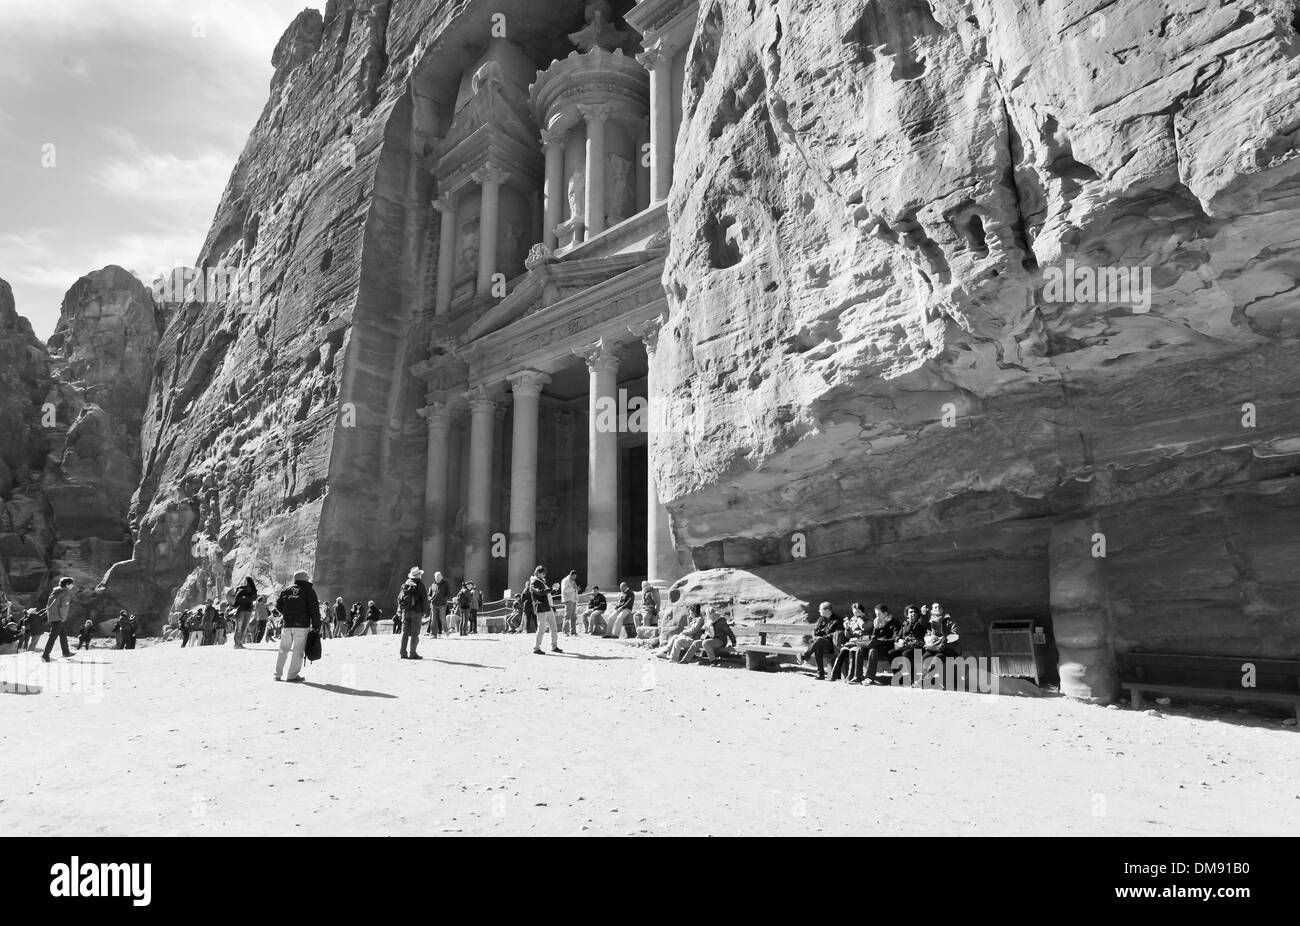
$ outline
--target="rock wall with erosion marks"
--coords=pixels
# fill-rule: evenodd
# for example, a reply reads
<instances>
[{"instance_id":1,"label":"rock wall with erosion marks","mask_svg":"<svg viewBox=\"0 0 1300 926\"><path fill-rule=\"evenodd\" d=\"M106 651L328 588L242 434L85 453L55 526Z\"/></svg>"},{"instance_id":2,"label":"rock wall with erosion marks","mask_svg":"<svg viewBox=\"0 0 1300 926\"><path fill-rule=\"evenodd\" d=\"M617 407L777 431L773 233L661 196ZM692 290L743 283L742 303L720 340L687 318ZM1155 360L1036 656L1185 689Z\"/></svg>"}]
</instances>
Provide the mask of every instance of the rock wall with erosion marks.
<instances>
[{"instance_id":1,"label":"rock wall with erosion marks","mask_svg":"<svg viewBox=\"0 0 1300 926\"><path fill-rule=\"evenodd\" d=\"M109 622L125 603L97 586L111 564L128 556L133 542L128 510L141 473L140 435L147 387L165 317L145 285L121 267L109 266L78 279L64 298L57 327L45 346L37 342L25 320L15 316L7 286L0 303L0 327L6 331L3 395L4 464L10 475L0 480L0 497L4 497L4 523L0 525L0 578L23 606L41 606L54 580L63 575L76 579L78 591L73 618Z\"/></svg>"},{"instance_id":2,"label":"rock wall with erosion marks","mask_svg":"<svg viewBox=\"0 0 1300 926\"><path fill-rule=\"evenodd\" d=\"M220 594L249 574L267 591L301 568L311 571L322 594L388 599L396 592L397 576L418 558L423 511L423 394L406 370L425 350L420 319L429 307L420 263L426 252L431 179L417 158L428 149L419 136L430 127L416 124L412 67L454 11L454 4L407 4L399 20L389 0L331 0L324 14L306 9L292 22L274 51L270 98L229 180L198 262L231 283L224 292L191 278L161 345L144 426L146 470L134 504L141 530L131 559L114 567L106 584L157 615Z\"/></svg>"},{"instance_id":3,"label":"rock wall with erosion marks","mask_svg":"<svg viewBox=\"0 0 1300 926\"><path fill-rule=\"evenodd\" d=\"M1051 614L1067 693L1106 701L1117 694L1111 654L1134 648L1295 658L1300 652L1296 579L1285 558L1300 540L1299 286L1300 282L1300 44L1293 5L1273 0L1086 3L1069 0L776 0L703 0L686 68L686 96L670 205L672 246L664 278L672 310L654 362L683 415L651 461L679 543L689 547L697 570L680 585L689 597L732 597L779 616L803 613L816 600L943 601L964 627L968 652L986 651L990 619Z\"/></svg>"}]
</instances>

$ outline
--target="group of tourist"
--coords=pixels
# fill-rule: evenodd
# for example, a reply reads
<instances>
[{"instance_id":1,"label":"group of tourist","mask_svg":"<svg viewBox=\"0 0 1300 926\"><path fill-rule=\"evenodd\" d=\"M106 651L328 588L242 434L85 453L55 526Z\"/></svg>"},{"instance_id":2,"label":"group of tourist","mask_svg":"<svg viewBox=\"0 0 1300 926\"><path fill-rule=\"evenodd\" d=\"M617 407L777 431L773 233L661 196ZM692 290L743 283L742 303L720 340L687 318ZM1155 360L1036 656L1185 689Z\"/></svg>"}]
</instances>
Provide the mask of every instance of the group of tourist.
<instances>
[{"instance_id":1,"label":"group of tourist","mask_svg":"<svg viewBox=\"0 0 1300 926\"><path fill-rule=\"evenodd\" d=\"M914 659L919 652L921 661L920 674L928 673L934 660L960 655L960 638L955 622L938 601L927 606L907 605L901 621L895 618L886 604L878 604L870 617L862 604L854 602L848 619L837 614L829 601L819 605L819 618L811 628L811 641L796 655L800 662L815 665L819 681L827 679L825 661L832 660L830 681L844 680L852 684L878 684L877 675L882 657L889 666L898 658ZM731 654L736 638L724 615L711 605L703 609L697 604L690 607L684 628L659 649L658 655L673 662L686 663L696 659L704 663L718 663L721 656Z\"/></svg>"}]
</instances>

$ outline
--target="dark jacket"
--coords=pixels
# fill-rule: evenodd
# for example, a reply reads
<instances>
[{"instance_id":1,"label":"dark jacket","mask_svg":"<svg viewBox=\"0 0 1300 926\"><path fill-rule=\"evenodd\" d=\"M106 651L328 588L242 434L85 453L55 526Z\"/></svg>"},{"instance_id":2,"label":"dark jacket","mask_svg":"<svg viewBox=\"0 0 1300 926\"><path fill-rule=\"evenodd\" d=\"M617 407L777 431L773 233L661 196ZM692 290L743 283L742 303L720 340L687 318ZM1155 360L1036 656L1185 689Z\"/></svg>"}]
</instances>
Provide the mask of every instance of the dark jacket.
<instances>
[{"instance_id":1,"label":"dark jacket","mask_svg":"<svg viewBox=\"0 0 1300 926\"><path fill-rule=\"evenodd\" d=\"M634 607L634 593L630 590L621 593L616 609L616 611L627 610L632 610Z\"/></svg>"},{"instance_id":2,"label":"dark jacket","mask_svg":"<svg viewBox=\"0 0 1300 926\"><path fill-rule=\"evenodd\" d=\"M591 611L604 612L607 607L607 602L605 596L599 592L594 592L589 602L588 606Z\"/></svg>"},{"instance_id":3,"label":"dark jacket","mask_svg":"<svg viewBox=\"0 0 1300 926\"><path fill-rule=\"evenodd\" d=\"M815 626L813 632L814 637L830 637L837 633L841 633L844 629L843 619L832 610L827 616L820 617Z\"/></svg>"},{"instance_id":4,"label":"dark jacket","mask_svg":"<svg viewBox=\"0 0 1300 926\"><path fill-rule=\"evenodd\" d=\"M428 591L420 578L407 578L399 592L399 610L405 610L423 614L428 614ZM400 603L404 595L408 595L416 603L409 608L402 608Z\"/></svg>"},{"instance_id":5,"label":"dark jacket","mask_svg":"<svg viewBox=\"0 0 1300 926\"><path fill-rule=\"evenodd\" d=\"M445 578L436 581L429 586L429 593L432 604L436 606L443 606L447 604L451 594L449 586Z\"/></svg>"},{"instance_id":6,"label":"dark jacket","mask_svg":"<svg viewBox=\"0 0 1300 926\"><path fill-rule=\"evenodd\" d=\"M382 617L382 610L377 605L371 604L367 604L366 619L368 621L379 621Z\"/></svg>"},{"instance_id":7,"label":"dark jacket","mask_svg":"<svg viewBox=\"0 0 1300 926\"><path fill-rule=\"evenodd\" d=\"M726 645L733 645L737 642L733 631L725 616L720 616L711 622L705 631L705 639L720 640Z\"/></svg>"},{"instance_id":8,"label":"dark jacket","mask_svg":"<svg viewBox=\"0 0 1300 926\"><path fill-rule=\"evenodd\" d=\"M944 615L939 618L932 618L925 628L925 633L932 634L939 638L941 643L945 643L952 648L959 645L960 639L955 621L949 616ZM948 640L951 635L954 639Z\"/></svg>"},{"instance_id":9,"label":"dark jacket","mask_svg":"<svg viewBox=\"0 0 1300 926\"><path fill-rule=\"evenodd\" d=\"M348 616L346 606L341 602L337 602L334 606L335 623L346 625L348 621Z\"/></svg>"},{"instance_id":10,"label":"dark jacket","mask_svg":"<svg viewBox=\"0 0 1300 926\"><path fill-rule=\"evenodd\" d=\"M918 612L914 617L910 618L905 617L896 633L895 641L897 646L907 648L921 647L927 624L927 618Z\"/></svg>"},{"instance_id":11,"label":"dark jacket","mask_svg":"<svg viewBox=\"0 0 1300 926\"><path fill-rule=\"evenodd\" d=\"M239 586L236 591L234 599L234 605L236 613L243 612L252 612L257 598L257 588L246 583Z\"/></svg>"},{"instance_id":12,"label":"dark jacket","mask_svg":"<svg viewBox=\"0 0 1300 926\"><path fill-rule=\"evenodd\" d=\"M546 581L534 574L528 581L528 590L535 611L541 613L552 611L550 599L550 591Z\"/></svg>"},{"instance_id":13,"label":"dark jacket","mask_svg":"<svg viewBox=\"0 0 1300 926\"><path fill-rule=\"evenodd\" d=\"M873 641L886 642L894 641L898 632L898 625L891 615L882 622L877 622L874 616L864 637Z\"/></svg>"},{"instance_id":14,"label":"dark jacket","mask_svg":"<svg viewBox=\"0 0 1300 926\"><path fill-rule=\"evenodd\" d=\"M311 582L304 580L295 580L294 585L299 589L299 595L302 599L305 613L285 614L283 620L283 627L309 627L319 631L321 624L321 609L317 595Z\"/></svg>"}]
</instances>

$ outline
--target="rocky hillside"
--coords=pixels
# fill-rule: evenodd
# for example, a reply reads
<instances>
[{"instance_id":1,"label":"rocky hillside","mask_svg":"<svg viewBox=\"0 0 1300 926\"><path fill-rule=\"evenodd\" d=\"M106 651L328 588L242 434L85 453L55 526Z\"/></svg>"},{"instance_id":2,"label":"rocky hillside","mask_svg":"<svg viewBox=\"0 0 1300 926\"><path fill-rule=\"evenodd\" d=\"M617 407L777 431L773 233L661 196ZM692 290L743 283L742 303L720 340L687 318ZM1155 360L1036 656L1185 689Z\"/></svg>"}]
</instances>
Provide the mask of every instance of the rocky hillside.
<instances>
[{"instance_id":1,"label":"rocky hillside","mask_svg":"<svg viewBox=\"0 0 1300 926\"><path fill-rule=\"evenodd\" d=\"M1078 0L779 0L703 0L691 59L673 199L673 247L665 277L673 313L657 359L687 416L653 463L678 530L703 572L685 584L700 594L734 595L787 614L818 598L945 601L978 649L992 617L1052 613L1067 691L1111 697L1110 652L1137 646L1235 654L1300 653L1297 587L1287 554L1300 540L1299 288L1300 284L1300 39L1295 4L1272 0L1091 3ZM1110 278L1134 284L1125 292L1082 285Z\"/></svg>"},{"instance_id":2,"label":"rocky hillside","mask_svg":"<svg viewBox=\"0 0 1300 926\"><path fill-rule=\"evenodd\" d=\"M57 329L44 346L35 337L28 322L16 314L8 285L0 282L0 384L0 497L4 504L0 533L0 579L22 606L42 605L53 581L64 574L76 579L79 591L74 618L107 621L126 603L96 587L111 564L128 557L133 544L128 511L141 474L140 434L146 394L158 342L166 320L145 285L121 267L110 266L80 278L65 296Z\"/></svg>"}]
</instances>

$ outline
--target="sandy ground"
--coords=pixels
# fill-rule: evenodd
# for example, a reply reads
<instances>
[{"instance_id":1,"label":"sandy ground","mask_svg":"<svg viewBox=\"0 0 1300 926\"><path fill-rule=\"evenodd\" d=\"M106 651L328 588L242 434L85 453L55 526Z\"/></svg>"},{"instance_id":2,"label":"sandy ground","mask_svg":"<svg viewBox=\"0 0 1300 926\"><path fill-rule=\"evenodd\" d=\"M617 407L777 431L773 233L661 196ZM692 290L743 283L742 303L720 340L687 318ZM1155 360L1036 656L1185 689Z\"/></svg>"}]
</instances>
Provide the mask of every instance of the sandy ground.
<instances>
[{"instance_id":1,"label":"sandy ground","mask_svg":"<svg viewBox=\"0 0 1300 926\"><path fill-rule=\"evenodd\" d=\"M0 656L0 831L9 834L560 834L1293 834L1300 829L1300 733L1277 720L1225 710L1201 717L1094 707L1056 697L1031 699L817 682L799 669L760 673L731 668L669 665L627 643L585 638L561 640L567 654L536 656L522 637L483 635L424 642L421 662L398 660L393 636L324 641L325 659L305 669L308 685L273 682L274 646L181 648L174 642L130 651L98 650L45 666L34 656Z\"/></svg>"}]
</instances>

